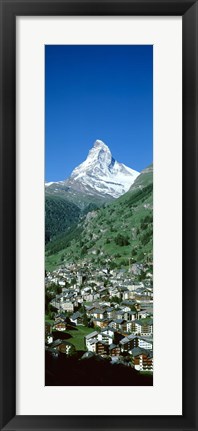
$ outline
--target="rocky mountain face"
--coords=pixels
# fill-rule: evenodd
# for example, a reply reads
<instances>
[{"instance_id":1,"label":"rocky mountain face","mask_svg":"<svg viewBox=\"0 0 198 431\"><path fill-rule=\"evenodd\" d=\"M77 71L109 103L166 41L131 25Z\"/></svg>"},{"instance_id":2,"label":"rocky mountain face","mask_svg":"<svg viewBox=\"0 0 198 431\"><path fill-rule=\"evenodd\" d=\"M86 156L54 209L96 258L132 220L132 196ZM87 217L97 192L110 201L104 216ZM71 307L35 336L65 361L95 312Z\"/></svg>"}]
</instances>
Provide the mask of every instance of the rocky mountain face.
<instances>
[{"instance_id":1,"label":"rocky mountain face","mask_svg":"<svg viewBox=\"0 0 198 431\"><path fill-rule=\"evenodd\" d=\"M127 192L140 173L118 162L114 159L108 146L100 140L96 140L92 148L91 148L85 161L75 168L69 178L64 181L53 183L46 183L46 194L52 194L50 193L61 195L65 194L68 199L79 199L81 195L86 200L90 202L94 199L106 201L117 198Z\"/></svg>"},{"instance_id":2,"label":"rocky mountain face","mask_svg":"<svg viewBox=\"0 0 198 431\"><path fill-rule=\"evenodd\" d=\"M116 161L113 157L108 146L98 139L89 152L86 160L76 168L75 168L70 177L67 181L67 185L75 189L85 191L89 194L99 194L100 196L109 195L115 198L119 197L127 191L140 173Z\"/></svg>"}]
</instances>

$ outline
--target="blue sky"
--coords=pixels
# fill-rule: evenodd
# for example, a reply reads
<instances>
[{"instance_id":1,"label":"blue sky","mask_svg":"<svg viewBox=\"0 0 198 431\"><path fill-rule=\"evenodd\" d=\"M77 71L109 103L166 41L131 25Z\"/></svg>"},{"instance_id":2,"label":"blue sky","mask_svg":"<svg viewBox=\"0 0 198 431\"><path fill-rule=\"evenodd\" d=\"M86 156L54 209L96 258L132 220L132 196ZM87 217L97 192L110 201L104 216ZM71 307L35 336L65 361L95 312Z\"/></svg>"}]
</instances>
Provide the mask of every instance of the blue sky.
<instances>
[{"instance_id":1,"label":"blue sky","mask_svg":"<svg viewBox=\"0 0 198 431\"><path fill-rule=\"evenodd\" d=\"M153 46L129 45L124 46L110 45L86 46L49 45L45 46L45 159L46 181L57 181L66 179L75 167L85 160L88 152L96 139L101 139L108 145L114 158L132 168L140 171L152 162L153 156Z\"/></svg>"}]
</instances>

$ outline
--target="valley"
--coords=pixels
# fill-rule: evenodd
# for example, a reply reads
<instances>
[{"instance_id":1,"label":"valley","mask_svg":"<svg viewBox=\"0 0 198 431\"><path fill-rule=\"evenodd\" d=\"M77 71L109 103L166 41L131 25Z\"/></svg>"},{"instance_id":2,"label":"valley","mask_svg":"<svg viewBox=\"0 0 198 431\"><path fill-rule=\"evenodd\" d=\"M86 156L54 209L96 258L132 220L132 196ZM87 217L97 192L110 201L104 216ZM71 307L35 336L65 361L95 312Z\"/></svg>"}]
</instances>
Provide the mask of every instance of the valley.
<instances>
[{"instance_id":1,"label":"valley","mask_svg":"<svg viewBox=\"0 0 198 431\"><path fill-rule=\"evenodd\" d=\"M93 263L103 262L108 258L112 267L128 267L129 263L129 259L134 262L152 261L152 245L153 223L153 174L151 166L141 173L135 181L128 192L119 198L108 204L103 204L101 207L89 212L85 215L82 212L77 223L64 235L47 244L46 249L46 269L53 269L65 261L76 261L85 258Z\"/></svg>"},{"instance_id":2,"label":"valley","mask_svg":"<svg viewBox=\"0 0 198 431\"><path fill-rule=\"evenodd\" d=\"M93 382L97 383L96 370L100 370L102 382L108 382L108 372L113 376L114 384L122 384L116 375L118 367L123 377L123 384L152 385L153 355L153 166L146 167L140 174L114 161L107 146L100 141L96 141L88 156L87 160L74 170L70 178L64 182L46 185L46 228L47 236L45 253L46 265L45 290L46 322L46 360L48 364L47 372L55 378L47 378L47 384L53 384L57 376L60 385L66 383L66 378L57 371L53 371L53 357L70 369L73 376L68 379L74 384L85 384L79 367L89 370ZM149 372L150 378L143 378L141 373ZM81 376L76 381L75 372ZM115 179L109 183L110 177ZM79 194L80 200L76 199Z\"/></svg>"}]
</instances>

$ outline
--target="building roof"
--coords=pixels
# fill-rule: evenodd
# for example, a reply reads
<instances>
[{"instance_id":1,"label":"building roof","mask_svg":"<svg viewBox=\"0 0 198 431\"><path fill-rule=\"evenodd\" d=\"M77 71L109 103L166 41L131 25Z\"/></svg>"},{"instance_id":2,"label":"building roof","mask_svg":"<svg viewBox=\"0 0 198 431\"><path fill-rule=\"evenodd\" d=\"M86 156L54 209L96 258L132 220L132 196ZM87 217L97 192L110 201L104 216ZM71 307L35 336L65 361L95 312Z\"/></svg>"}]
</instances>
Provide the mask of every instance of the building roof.
<instances>
[{"instance_id":1,"label":"building roof","mask_svg":"<svg viewBox=\"0 0 198 431\"><path fill-rule=\"evenodd\" d=\"M91 306L87 306L85 305L86 310L89 311L94 309L96 307L92 305Z\"/></svg>"},{"instance_id":2,"label":"building roof","mask_svg":"<svg viewBox=\"0 0 198 431\"><path fill-rule=\"evenodd\" d=\"M129 342L130 341L128 337L124 337L124 338L120 340L120 344L125 344Z\"/></svg>"},{"instance_id":3,"label":"building roof","mask_svg":"<svg viewBox=\"0 0 198 431\"><path fill-rule=\"evenodd\" d=\"M114 344L113 342L109 347L109 350L113 350L115 348L119 348L119 346Z\"/></svg>"},{"instance_id":4,"label":"building roof","mask_svg":"<svg viewBox=\"0 0 198 431\"><path fill-rule=\"evenodd\" d=\"M85 336L86 339L89 339L96 336L97 334L98 336L98 331L93 331L93 332Z\"/></svg>"},{"instance_id":5,"label":"building roof","mask_svg":"<svg viewBox=\"0 0 198 431\"><path fill-rule=\"evenodd\" d=\"M55 318L56 319L60 319L61 318L65 319L65 314L61 313L58 313Z\"/></svg>"},{"instance_id":6,"label":"building roof","mask_svg":"<svg viewBox=\"0 0 198 431\"><path fill-rule=\"evenodd\" d=\"M131 334L129 335L128 336L129 340L132 340L136 338L136 335Z\"/></svg>"},{"instance_id":7,"label":"building roof","mask_svg":"<svg viewBox=\"0 0 198 431\"><path fill-rule=\"evenodd\" d=\"M90 345L98 343L98 339L94 338L90 340L89 344L92 344Z\"/></svg>"},{"instance_id":8,"label":"building roof","mask_svg":"<svg viewBox=\"0 0 198 431\"><path fill-rule=\"evenodd\" d=\"M112 332L116 332L116 329L112 327L107 326L107 327L101 329L101 332L112 331Z\"/></svg>"},{"instance_id":9,"label":"building roof","mask_svg":"<svg viewBox=\"0 0 198 431\"><path fill-rule=\"evenodd\" d=\"M151 344L153 344L153 339L145 336L141 337L143 336L136 336L137 338Z\"/></svg>"},{"instance_id":10,"label":"building roof","mask_svg":"<svg viewBox=\"0 0 198 431\"><path fill-rule=\"evenodd\" d=\"M104 312L105 311L101 309L98 309L94 310L93 314L97 314L95 313L99 314L103 314Z\"/></svg>"},{"instance_id":11,"label":"building roof","mask_svg":"<svg viewBox=\"0 0 198 431\"><path fill-rule=\"evenodd\" d=\"M73 320L74 320L83 316L83 314L78 311L72 315L71 318Z\"/></svg>"},{"instance_id":12,"label":"building roof","mask_svg":"<svg viewBox=\"0 0 198 431\"><path fill-rule=\"evenodd\" d=\"M115 319L112 321L118 324L121 324L127 322L123 319Z\"/></svg>"},{"instance_id":13,"label":"building roof","mask_svg":"<svg viewBox=\"0 0 198 431\"><path fill-rule=\"evenodd\" d=\"M124 315L125 313L125 311L121 309L121 310L116 311L116 315Z\"/></svg>"},{"instance_id":14,"label":"building roof","mask_svg":"<svg viewBox=\"0 0 198 431\"><path fill-rule=\"evenodd\" d=\"M153 325L153 319L149 318L144 318L146 319L139 319L139 320L137 319L133 322L136 323L139 325L144 326L146 325L151 326Z\"/></svg>"},{"instance_id":15,"label":"building roof","mask_svg":"<svg viewBox=\"0 0 198 431\"><path fill-rule=\"evenodd\" d=\"M62 320L57 320L54 324L54 326L61 325L59 324L64 324L65 326L66 322Z\"/></svg>"},{"instance_id":16,"label":"building roof","mask_svg":"<svg viewBox=\"0 0 198 431\"><path fill-rule=\"evenodd\" d=\"M131 341L132 340L137 338L137 336L132 334L131 334L126 337L124 337L121 341L120 339L120 344L125 344Z\"/></svg>"},{"instance_id":17,"label":"building roof","mask_svg":"<svg viewBox=\"0 0 198 431\"><path fill-rule=\"evenodd\" d=\"M150 350L145 349L138 347L134 347L136 348L131 349L132 354L134 357L138 356L142 354L148 357L152 358L153 356L153 352Z\"/></svg>"},{"instance_id":18,"label":"building roof","mask_svg":"<svg viewBox=\"0 0 198 431\"><path fill-rule=\"evenodd\" d=\"M137 302L133 300L129 300L125 299L126 300L122 301L122 304L131 305L135 305L136 303Z\"/></svg>"}]
</instances>

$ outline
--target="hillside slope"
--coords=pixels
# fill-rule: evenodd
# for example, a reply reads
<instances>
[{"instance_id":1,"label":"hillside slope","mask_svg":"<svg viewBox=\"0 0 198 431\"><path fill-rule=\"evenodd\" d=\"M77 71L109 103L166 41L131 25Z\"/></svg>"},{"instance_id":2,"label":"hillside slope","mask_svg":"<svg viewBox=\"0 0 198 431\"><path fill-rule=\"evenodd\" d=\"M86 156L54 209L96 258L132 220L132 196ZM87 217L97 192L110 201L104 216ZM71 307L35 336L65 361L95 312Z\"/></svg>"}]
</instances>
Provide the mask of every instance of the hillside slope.
<instances>
[{"instance_id":1,"label":"hillside slope","mask_svg":"<svg viewBox=\"0 0 198 431\"><path fill-rule=\"evenodd\" d=\"M63 232L66 233L79 219L80 213L80 209L76 205L72 203L67 200L57 196L46 196L45 201L45 241L46 243L54 238L59 234Z\"/></svg>"},{"instance_id":2,"label":"hillside slope","mask_svg":"<svg viewBox=\"0 0 198 431\"><path fill-rule=\"evenodd\" d=\"M59 265L64 261L78 261L82 259L90 260L95 265L104 264L108 261L111 267L121 268L126 267L130 262L139 262L152 261L153 233L153 167L151 165L140 174L135 181L130 190L119 198L97 210L90 212L78 223L77 230L74 228L69 239L65 234L65 240L62 239L61 247L57 253L54 253L54 244L50 244L46 249L46 268L51 268Z\"/></svg>"}]
</instances>

